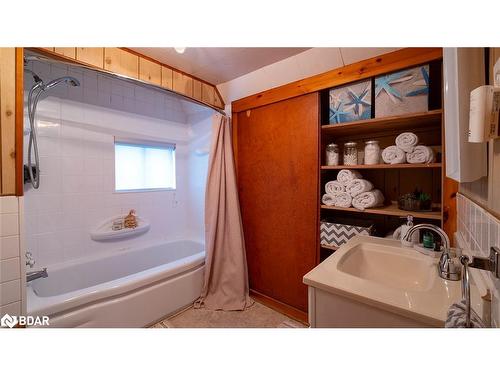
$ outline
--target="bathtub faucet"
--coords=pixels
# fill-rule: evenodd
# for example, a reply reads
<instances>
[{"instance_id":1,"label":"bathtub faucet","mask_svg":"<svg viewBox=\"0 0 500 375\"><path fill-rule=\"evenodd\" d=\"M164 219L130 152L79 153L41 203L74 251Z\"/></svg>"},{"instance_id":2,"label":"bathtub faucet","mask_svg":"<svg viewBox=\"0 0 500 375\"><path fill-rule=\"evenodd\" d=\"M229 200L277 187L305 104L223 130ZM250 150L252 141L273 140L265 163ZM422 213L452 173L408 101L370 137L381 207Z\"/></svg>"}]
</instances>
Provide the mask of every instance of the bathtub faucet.
<instances>
[{"instance_id":1,"label":"bathtub faucet","mask_svg":"<svg viewBox=\"0 0 500 375\"><path fill-rule=\"evenodd\" d=\"M26 261L26 266L29 266L31 269L35 265L35 261L32 253L28 251L28 252L25 253Z\"/></svg>"},{"instance_id":2,"label":"bathtub faucet","mask_svg":"<svg viewBox=\"0 0 500 375\"><path fill-rule=\"evenodd\" d=\"M43 268L43 269L39 271L35 271L27 272L26 277L26 281L29 282L40 278L44 278L48 277L47 268Z\"/></svg>"}]
</instances>

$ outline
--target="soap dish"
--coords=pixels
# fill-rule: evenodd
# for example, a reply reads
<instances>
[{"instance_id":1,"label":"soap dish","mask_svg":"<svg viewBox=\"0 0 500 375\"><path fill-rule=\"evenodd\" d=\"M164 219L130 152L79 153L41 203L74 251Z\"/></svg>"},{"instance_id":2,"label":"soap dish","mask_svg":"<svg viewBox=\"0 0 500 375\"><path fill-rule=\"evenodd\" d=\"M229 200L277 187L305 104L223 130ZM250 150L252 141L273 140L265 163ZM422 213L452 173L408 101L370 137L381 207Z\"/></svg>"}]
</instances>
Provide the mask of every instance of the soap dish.
<instances>
[{"instance_id":1,"label":"soap dish","mask_svg":"<svg viewBox=\"0 0 500 375\"><path fill-rule=\"evenodd\" d=\"M119 219L124 220L124 215L119 215L108 219L100 223L95 230L90 233L91 238L96 241L104 241L117 240L130 237L135 236L142 234L146 232L150 229L150 223L141 217L137 216L137 227L133 228L125 228L118 230L114 230L112 229L114 221Z\"/></svg>"}]
</instances>

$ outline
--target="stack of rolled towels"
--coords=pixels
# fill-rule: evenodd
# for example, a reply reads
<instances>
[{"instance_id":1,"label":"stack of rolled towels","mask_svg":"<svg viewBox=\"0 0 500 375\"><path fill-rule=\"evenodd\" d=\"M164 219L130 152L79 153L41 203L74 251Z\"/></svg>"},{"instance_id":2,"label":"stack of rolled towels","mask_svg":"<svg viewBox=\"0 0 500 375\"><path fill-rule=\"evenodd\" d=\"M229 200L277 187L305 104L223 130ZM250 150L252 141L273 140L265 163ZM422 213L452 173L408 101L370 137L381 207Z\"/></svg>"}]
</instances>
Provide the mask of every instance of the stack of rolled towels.
<instances>
[{"instance_id":1,"label":"stack of rolled towels","mask_svg":"<svg viewBox=\"0 0 500 375\"><path fill-rule=\"evenodd\" d=\"M384 149L382 153L382 158L385 163L390 164L396 164L409 163L413 164L420 163L432 163L435 159L434 151L430 147L422 145L418 145L419 140L416 134L409 132L404 132L396 137L395 141L396 145L390 146Z\"/></svg>"},{"instance_id":2,"label":"stack of rolled towels","mask_svg":"<svg viewBox=\"0 0 500 375\"><path fill-rule=\"evenodd\" d=\"M384 197L380 190L374 188L373 184L369 181L362 178L361 174L355 170L341 169L337 176L337 180L327 182L325 186L325 193L322 198L323 205L347 208L352 206L362 211L367 208L378 207L384 205Z\"/></svg>"}]
</instances>

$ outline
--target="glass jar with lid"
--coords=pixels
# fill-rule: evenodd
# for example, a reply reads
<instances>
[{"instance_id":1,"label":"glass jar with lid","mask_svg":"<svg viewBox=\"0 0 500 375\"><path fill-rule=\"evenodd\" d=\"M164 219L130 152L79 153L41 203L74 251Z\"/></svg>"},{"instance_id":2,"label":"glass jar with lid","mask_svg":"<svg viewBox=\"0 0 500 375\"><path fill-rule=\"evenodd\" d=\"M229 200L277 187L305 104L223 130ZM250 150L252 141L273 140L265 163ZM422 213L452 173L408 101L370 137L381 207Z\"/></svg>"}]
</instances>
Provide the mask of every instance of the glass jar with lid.
<instances>
[{"instance_id":1,"label":"glass jar with lid","mask_svg":"<svg viewBox=\"0 0 500 375\"><path fill-rule=\"evenodd\" d=\"M371 140L366 142L365 141L364 158L364 164L369 165L379 164L380 162L381 150L379 144L379 142L375 140Z\"/></svg>"},{"instance_id":2,"label":"glass jar with lid","mask_svg":"<svg viewBox=\"0 0 500 375\"><path fill-rule=\"evenodd\" d=\"M357 143L355 142L348 142L344 143L344 153L343 151L344 157L344 165L356 165L358 164Z\"/></svg>"},{"instance_id":3,"label":"glass jar with lid","mask_svg":"<svg viewBox=\"0 0 500 375\"><path fill-rule=\"evenodd\" d=\"M340 160L339 149L338 145L334 143L333 143L326 145L326 165L331 166L335 166L339 165Z\"/></svg>"}]
</instances>

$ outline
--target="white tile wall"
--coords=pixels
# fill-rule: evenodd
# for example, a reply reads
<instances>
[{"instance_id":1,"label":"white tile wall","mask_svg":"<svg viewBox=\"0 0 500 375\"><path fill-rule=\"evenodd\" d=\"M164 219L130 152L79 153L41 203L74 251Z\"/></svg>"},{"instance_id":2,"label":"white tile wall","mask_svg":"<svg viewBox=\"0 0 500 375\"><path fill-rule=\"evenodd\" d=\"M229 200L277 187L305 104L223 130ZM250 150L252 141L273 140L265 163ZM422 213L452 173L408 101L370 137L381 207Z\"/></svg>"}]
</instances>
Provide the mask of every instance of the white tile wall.
<instances>
[{"instance_id":1,"label":"white tile wall","mask_svg":"<svg viewBox=\"0 0 500 375\"><path fill-rule=\"evenodd\" d=\"M20 256L12 258L0 260L0 283L8 282L14 280L20 279Z\"/></svg>"},{"instance_id":2,"label":"white tile wall","mask_svg":"<svg viewBox=\"0 0 500 375\"><path fill-rule=\"evenodd\" d=\"M17 301L9 304L0 306L0 316L4 316L2 315L7 314L14 316L25 315L22 309L22 305L21 301Z\"/></svg>"},{"instance_id":3,"label":"white tile wall","mask_svg":"<svg viewBox=\"0 0 500 375\"><path fill-rule=\"evenodd\" d=\"M69 87L65 85L60 85L51 90L48 94L59 98L113 109L180 123L187 123L187 114L180 103L184 101L174 94L157 91L117 79L111 78L107 75L75 67L69 67L63 64L38 61L28 63L28 68L32 70L45 82L60 77L69 75L78 79L82 85L78 87ZM33 83L28 74L25 80L25 91L29 90Z\"/></svg>"},{"instance_id":4,"label":"white tile wall","mask_svg":"<svg viewBox=\"0 0 500 375\"><path fill-rule=\"evenodd\" d=\"M192 238L204 241L204 203L205 198L204 194L199 194L198 191L205 191L206 178L208 166L208 153L210 146L211 126L212 124L210 116L201 117L194 122L190 129L192 133L192 140L189 144L189 153L188 162L190 198L190 202L188 214L190 219L190 229ZM200 206L202 211L201 215L199 214Z\"/></svg>"},{"instance_id":5,"label":"white tile wall","mask_svg":"<svg viewBox=\"0 0 500 375\"><path fill-rule=\"evenodd\" d=\"M68 88L40 101L37 112L37 125L40 154L41 185L37 191L25 186L25 205L26 249L33 253L37 267L47 266L104 251L115 250L146 243L190 238L199 240L204 238L203 218L205 180L208 156L192 156L193 148L191 144L210 141L210 127L205 126L203 132L190 130L192 125L186 124L186 115L177 101L161 93L88 72L82 72L78 70L60 71L60 67L33 63L33 70L44 79L52 79L65 74L71 74L82 80L83 98L69 94L75 88ZM120 137L157 140L176 143L177 191L114 193L114 136ZM100 222L112 216L126 213L133 208L152 223L150 231L136 238L108 243L92 241L89 234ZM202 120L209 122L210 111ZM202 162L192 163L193 158ZM113 101L120 103L114 106Z\"/></svg>"},{"instance_id":6,"label":"white tile wall","mask_svg":"<svg viewBox=\"0 0 500 375\"><path fill-rule=\"evenodd\" d=\"M458 234L460 235L467 247L473 255L484 257L489 256L490 246L495 246L500 247L500 221L488 212L479 206L462 194L457 194L457 200L458 218L457 223ZM500 327L500 280L495 279L489 272L481 272L493 293L492 310L492 322L496 327Z\"/></svg>"},{"instance_id":7,"label":"white tile wall","mask_svg":"<svg viewBox=\"0 0 500 375\"><path fill-rule=\"evenodd\" d=\"M2 303L4 305L16 302L20 300L21 290L21 285L20 278L19 278L6 282L0 284L0 295L2 299Z\"/></svg>"},{"instance_id":8,"label":"white tile wall","mask_svg":"<svg viewBox=\"0 0 500 375\"><path fill-rule=\"evenodd\" d=\"M20 199L16 197L0 197L0 316L7 312L13 315L19 315L23 313L22 293L21 289L23 285L21 278L24 270L21 260L20 247L20 232L21 232L19 210Z\"/></svg>"}]
</instances>

